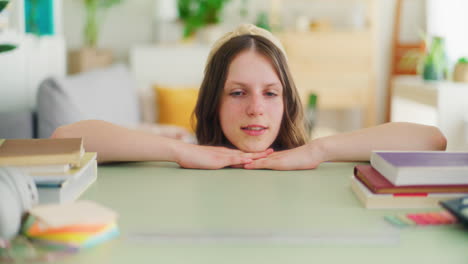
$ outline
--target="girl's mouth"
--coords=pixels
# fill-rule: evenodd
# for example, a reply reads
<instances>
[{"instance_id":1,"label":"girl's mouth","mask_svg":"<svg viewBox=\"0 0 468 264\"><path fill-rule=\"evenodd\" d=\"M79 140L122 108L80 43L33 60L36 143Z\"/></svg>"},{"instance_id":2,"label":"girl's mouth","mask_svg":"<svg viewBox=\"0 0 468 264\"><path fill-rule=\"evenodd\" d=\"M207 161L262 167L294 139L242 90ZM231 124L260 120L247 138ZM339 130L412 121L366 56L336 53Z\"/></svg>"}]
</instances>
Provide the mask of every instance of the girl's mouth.
<instances>
[{"instance_id":1,"label":"girl's mouth","mask_svg":"<svg viewBox=\"0 0 468 264\"><path fill-rule=\"evenodd\" d=\"M267 130L269 128L261 125L247 125L249 126L241 127L241 129L248 135L252 136L256 136L263 135Z\"/></svg>"}]
</instances>

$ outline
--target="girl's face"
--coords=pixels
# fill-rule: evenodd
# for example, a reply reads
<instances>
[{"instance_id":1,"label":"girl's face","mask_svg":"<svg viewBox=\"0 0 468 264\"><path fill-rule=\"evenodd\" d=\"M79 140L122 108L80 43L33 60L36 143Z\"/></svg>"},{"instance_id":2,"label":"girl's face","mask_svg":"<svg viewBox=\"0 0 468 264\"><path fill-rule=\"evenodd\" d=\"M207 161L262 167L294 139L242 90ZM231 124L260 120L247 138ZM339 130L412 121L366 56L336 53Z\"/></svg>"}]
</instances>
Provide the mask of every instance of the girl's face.
<instances>
[{"instance_id":1,"label":"girl's face","mask_svg":"<svg viewBox=\"0 0 468 264\"><path fill-rule=\"evenodd\" d=\"M220 103L220 119L222 131L226 137L234 146L243 151L248 152L260 152L265 150L270 147L277 137L280 127L283 115L284 108L283 101L283 88L279 78L276 73L274 68L267 58L253 50L248 50L242 52L236 56L229 66L228 73Z\"/></svg>"}]
</instances>

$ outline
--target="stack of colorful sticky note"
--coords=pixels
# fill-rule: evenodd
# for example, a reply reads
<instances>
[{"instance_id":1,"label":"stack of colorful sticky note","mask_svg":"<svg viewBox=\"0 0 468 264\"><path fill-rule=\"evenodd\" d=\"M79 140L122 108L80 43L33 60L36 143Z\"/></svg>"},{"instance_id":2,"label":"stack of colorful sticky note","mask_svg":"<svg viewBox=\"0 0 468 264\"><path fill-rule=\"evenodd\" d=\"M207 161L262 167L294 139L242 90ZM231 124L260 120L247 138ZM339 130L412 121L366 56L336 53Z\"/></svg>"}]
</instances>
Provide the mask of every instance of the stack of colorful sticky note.
<instances>
[{"instance_id":1,"label":"stack of colorful sticky note","mask_svg":"<svg viewBox=\"0 0 468 264\"><path fill-rule=\"evenodd\" d=\"M58 205L42 205L35 207L30 211L30 215L23 227L23 233L34 241L52 248L60 249L77 250L94 246L110 239L118 235L119 233L116 222L117 214L109 209L90 201L78 201L73 203Z\"/></svg>"},{"instance_id":2,"label":"stack of colorful sticky note","mask_svg":"<svg viewBox=\"0 0 468 264\"><path fill-rule=\"evenodd\" d=\"M420 226L435 225L446 225L455 224L457 221L455 217L446 211L440 211L438 212L428 212L414 213L404 214L390 215L383 217L386 221L398 227Z\"/></svg>"}]
</instances>

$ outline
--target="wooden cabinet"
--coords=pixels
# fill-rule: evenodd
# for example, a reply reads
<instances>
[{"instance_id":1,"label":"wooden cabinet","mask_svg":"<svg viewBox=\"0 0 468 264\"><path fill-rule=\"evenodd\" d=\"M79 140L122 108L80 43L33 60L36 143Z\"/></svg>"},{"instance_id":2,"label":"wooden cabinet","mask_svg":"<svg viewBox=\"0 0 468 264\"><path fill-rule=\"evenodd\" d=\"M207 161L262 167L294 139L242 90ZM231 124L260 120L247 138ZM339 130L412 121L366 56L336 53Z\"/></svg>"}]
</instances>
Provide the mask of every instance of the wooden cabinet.
<instances>
[{"instance_id":1,"label":"wooden cabinet","mask_svg":"<svg viewBox=\"0 0 468 264\"><path fill-rule=\"evenodd\" d=\"M374 1L367 0L368 7L366 28L358 30L334 30L318 32L302 32L288 31L277 33L285 47L288 57L289 65L297 87L305 104L310 93L317 93L319 109L361 109L364 116L362 126L371 126L376 124L376 103L375 92L376 88L375 71L375 57L374 52L375 48L374 31Z\"/></svg>"}]
</instances>

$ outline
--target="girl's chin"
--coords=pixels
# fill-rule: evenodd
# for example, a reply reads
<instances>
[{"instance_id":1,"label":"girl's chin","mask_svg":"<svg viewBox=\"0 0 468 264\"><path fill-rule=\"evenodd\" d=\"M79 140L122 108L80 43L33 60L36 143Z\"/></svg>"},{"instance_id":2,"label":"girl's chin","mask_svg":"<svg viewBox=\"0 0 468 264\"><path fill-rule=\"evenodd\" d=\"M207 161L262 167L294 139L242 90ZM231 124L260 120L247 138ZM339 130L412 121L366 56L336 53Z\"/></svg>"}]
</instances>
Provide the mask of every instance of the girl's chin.
<instances>
[{"instance_id":1,"label":"girl's chin","mask_svg":"<svg viewBox=\"0 0 468 264\"><path fill-rule=\"evenodd\" d=\"M258 146L242 146L238 147L238 149L244 152L249 153L256 153L265 151L269 148L268 147Z\"/></svg>"}]
</instances>

